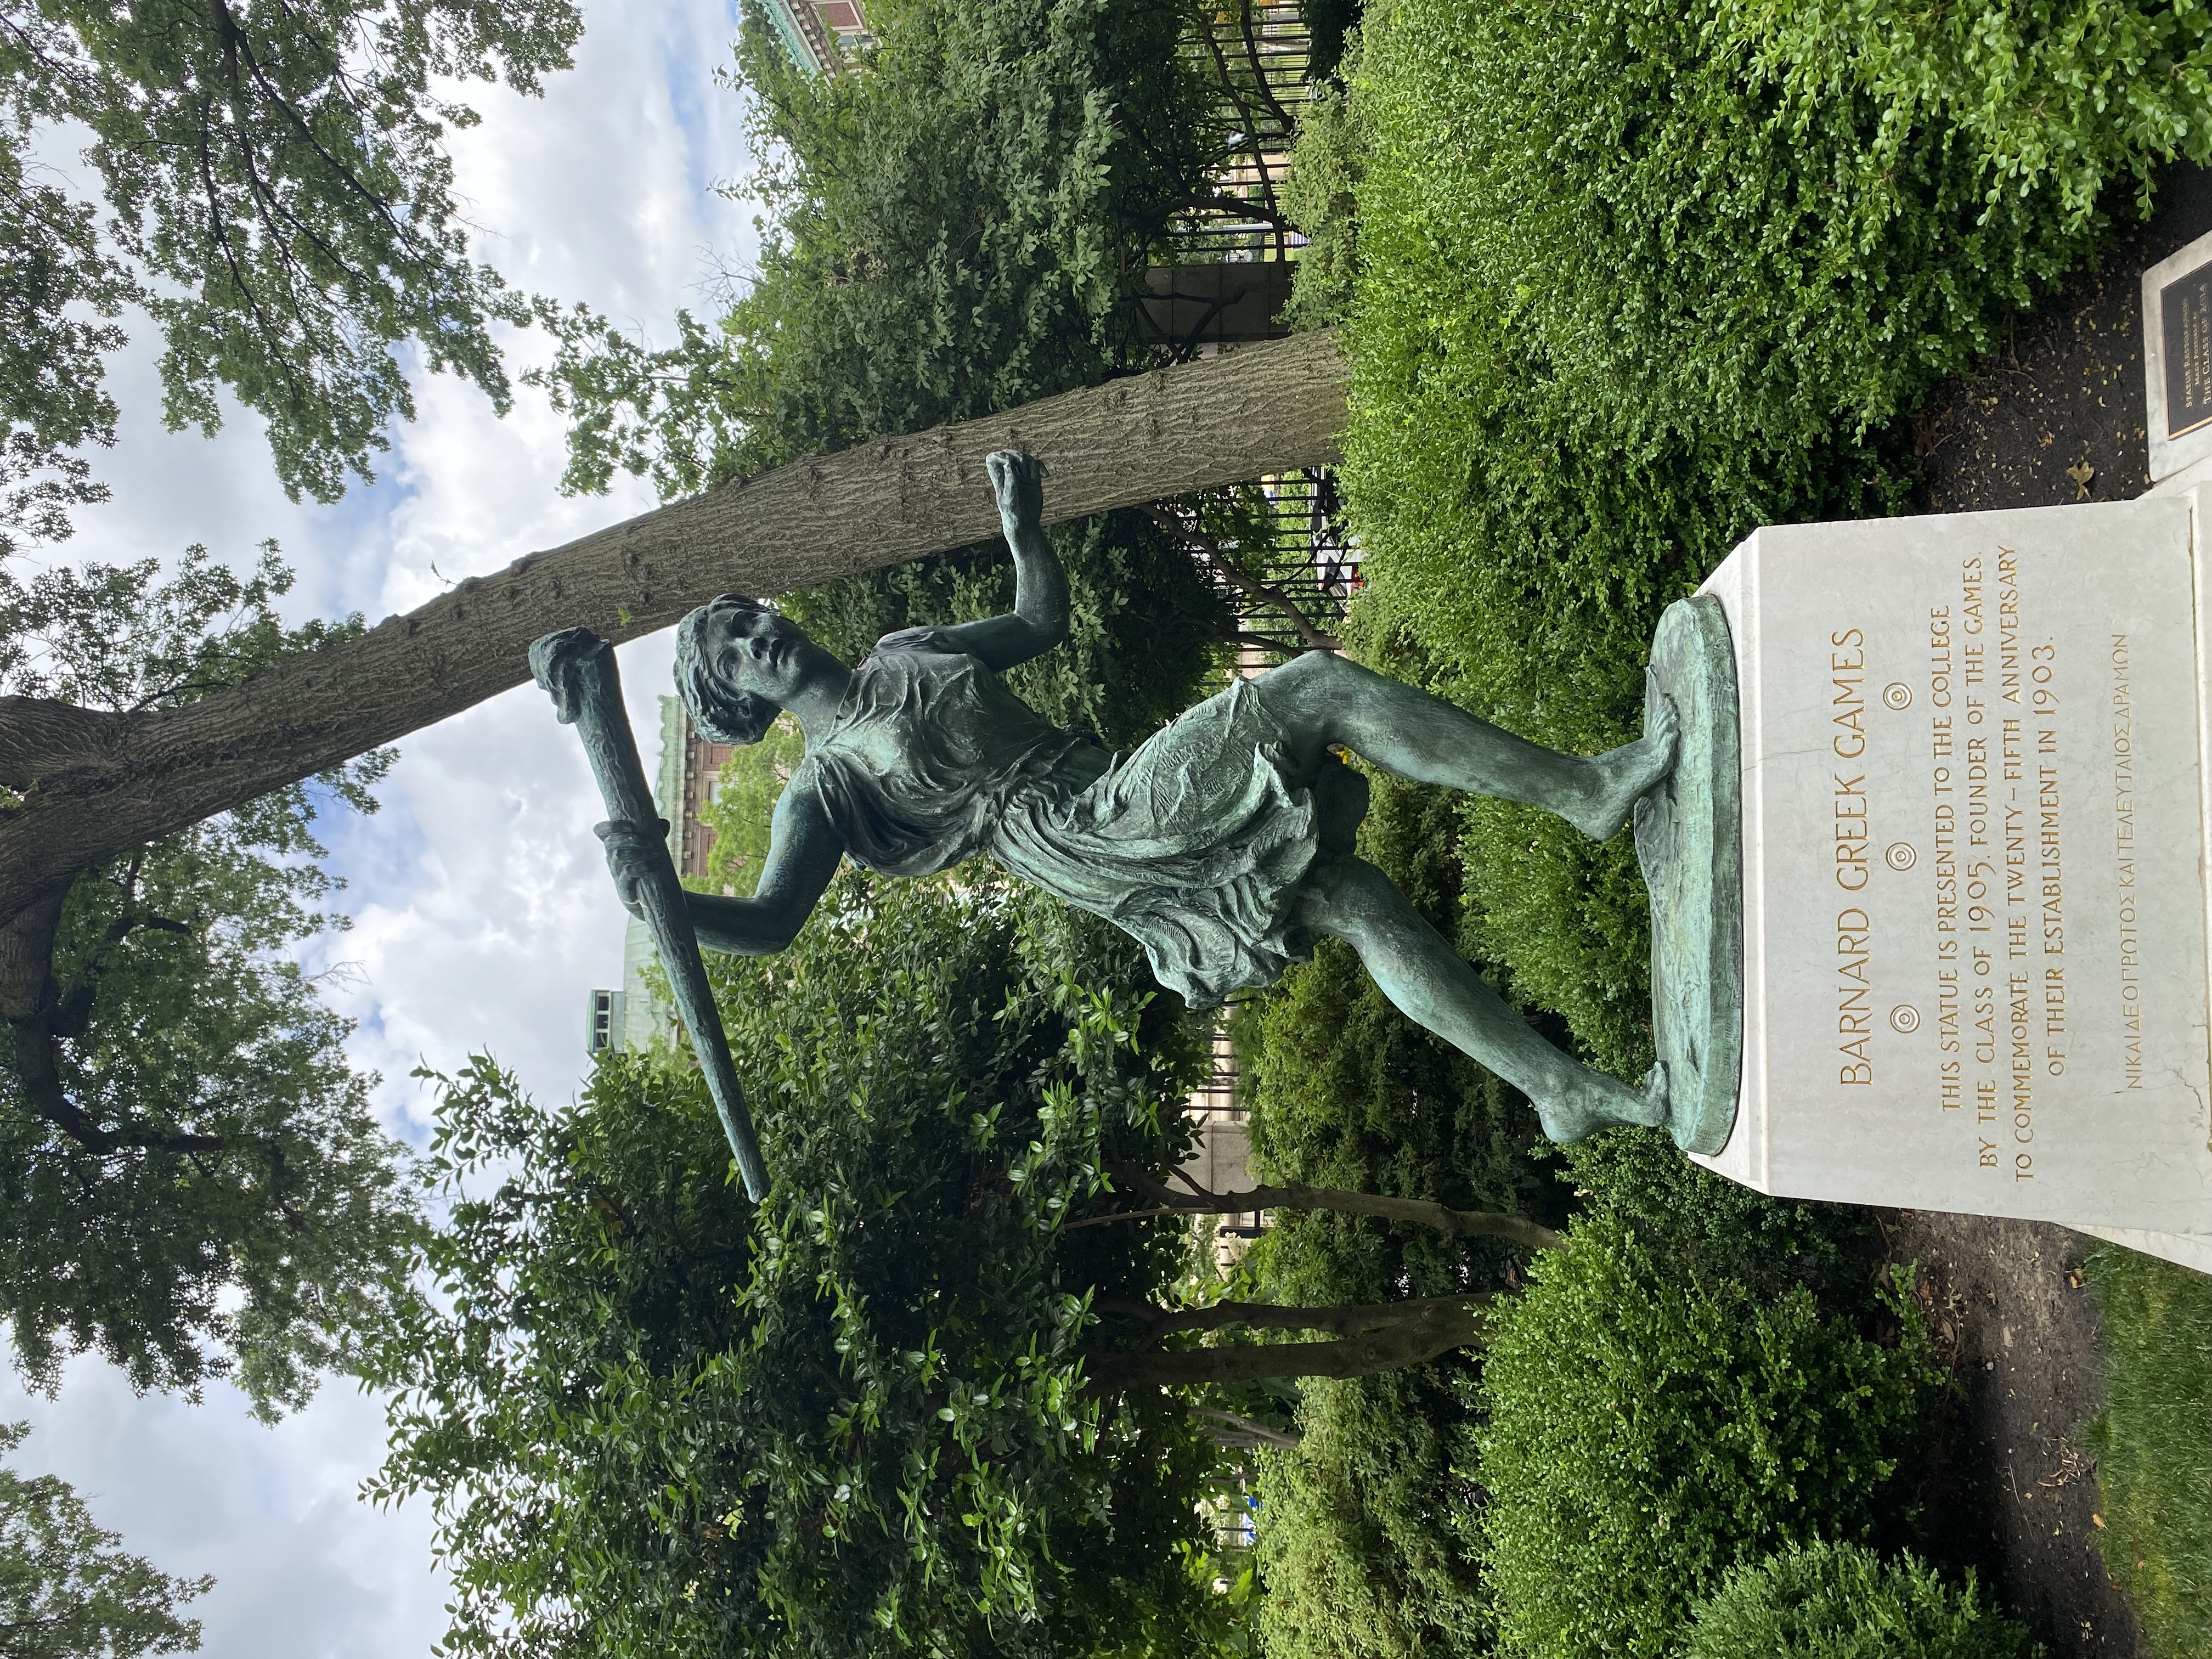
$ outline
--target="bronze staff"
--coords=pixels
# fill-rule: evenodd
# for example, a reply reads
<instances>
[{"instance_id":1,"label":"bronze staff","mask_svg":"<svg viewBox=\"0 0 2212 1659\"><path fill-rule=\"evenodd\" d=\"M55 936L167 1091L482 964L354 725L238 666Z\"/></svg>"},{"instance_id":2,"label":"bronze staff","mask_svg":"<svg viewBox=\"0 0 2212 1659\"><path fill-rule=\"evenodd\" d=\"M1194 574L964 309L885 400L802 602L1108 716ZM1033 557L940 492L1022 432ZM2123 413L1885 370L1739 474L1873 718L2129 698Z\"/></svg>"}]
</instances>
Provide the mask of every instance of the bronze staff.
<instances>
[{"instance_id":1,"label":"bronze staff","mask_svg":"<svg viewBox=\"0 0 2212 1659\"><path fill-rule=\"evenodd\" d=\"M635 870L645 919L652 931L680 1017L689 1032L749 1197L757 1203L766 1196L769 1181L703 965L686 894L665 846L666 822L659 817L645 779L623 701L615 653L609 643L586 628L574 628L543 635L532 645L528 656L535 681L552 696L559 720L576 725L611 821L597 827L603 842L614 835L646 851Z\"/></svg>"}]
</instances>

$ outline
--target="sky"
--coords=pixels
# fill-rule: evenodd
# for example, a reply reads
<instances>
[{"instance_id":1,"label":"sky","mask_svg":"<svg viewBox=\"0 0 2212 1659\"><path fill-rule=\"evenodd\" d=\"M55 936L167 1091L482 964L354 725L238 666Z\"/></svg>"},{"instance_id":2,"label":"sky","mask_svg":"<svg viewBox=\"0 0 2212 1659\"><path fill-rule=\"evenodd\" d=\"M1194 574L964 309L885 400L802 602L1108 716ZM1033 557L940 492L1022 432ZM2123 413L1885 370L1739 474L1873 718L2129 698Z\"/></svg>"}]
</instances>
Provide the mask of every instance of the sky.
<instances>
[{"instance_id":1,"label":"sky","mask_svg":"<svg viewBox=\"0 0 2212 1659\"><path fill-rule=\"evenodd\" d=\"M325 981L331 1002L358 1023L351 1055L383 1079L374 1097L386 1126L419 1144L428 1119L418 1063L452 1072L474 1050L492 1052L542 1098L568 1099L581 1077L586 994L619 982L623 921L589 828L602 814L575 738L535 688L525 686L404 741L374 817L322 824L356 926L313 951L312 967L349 966ZM446 1584L433 1565L431 1521L419 1504L379 1511L356 1496L383 1451L381 1405L341 1380L275 1429L255 1424L235 1390L216 1385L200 1403L139 1397L103 1362L81 1357L52 1401L27 1393L0 1367L0 1420L28 1419L33 1427L14 1466L69 1480L126 1546L174 1575L215 1574L216 1587L194 1606L208 1659L409 1659L442 1635ZM161 430L151 331L142 325L109 373L124 416L118 447L96 461L114 499L86 512L58 556L121 562L204 544L242 568L272 536L301 577L290 607L299 617L362 611L371 621L420 605L447 586L653 507L650 490L630 480L602 498L562 497L563 425L541 394L522 386L504 421L476 391L445 378L417 377L418 422L394 432L377 482L329 507L285 501L254 417L235 413L216 440ZM736 28L730 0L587 0L575 70L548 80L542 100L472 87L483 125L454 136L458 185L484 258L520 289L586 303L663 341L678 307L711 311L714 273L750 263L751 210L711 189L747 168L737 97L712 82ZM623 647L621 669L649 768L673 648L666 633ZM507 334L509 368L519 374L548 351L540 336Z\"/></svg>"}]
</instances>

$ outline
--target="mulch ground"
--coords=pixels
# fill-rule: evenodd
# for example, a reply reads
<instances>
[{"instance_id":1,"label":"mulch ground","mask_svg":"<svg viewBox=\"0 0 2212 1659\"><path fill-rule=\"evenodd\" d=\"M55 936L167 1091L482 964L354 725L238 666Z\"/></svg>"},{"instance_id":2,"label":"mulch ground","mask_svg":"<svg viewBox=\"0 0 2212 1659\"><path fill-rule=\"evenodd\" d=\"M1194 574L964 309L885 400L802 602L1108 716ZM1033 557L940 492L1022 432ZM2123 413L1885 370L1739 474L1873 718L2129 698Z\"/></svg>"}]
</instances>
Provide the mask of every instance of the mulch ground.
<instances>
[{"instance_id":1,"label":"mulch ground","mask_svg":"<svg viewBox=\"0 0 2212 1659\"><path fill-rule=\"evenodd\" d=\"M1916 436L1923 469L1918 509L1933 514L2130 499L2149 489L2140 273L2212 228L2212 172L2185 165L2172 169L2160 185L2154 216L2121 236L2100 262L2014 325L2008 340L1969 377L1951 384L1929 400L1916 418Z\"/></svg>"},{"instance_id":2,"label":"mulch ground","mask_svg":"<svg viewBox=\"0 0 2212 1659\"><path fill-rule=\"evenodd\" d=\"M1890 1261L1916 1263L1915 1290L1959 1390L1946 1415L1921 1494L1929 1551L1954 1568L1969 1568L2057 1659L2133 1659L2144 1653L2132 1605L2109 1578L2094 1542L2100 1504L2094 1466L2074 1436L2104 1401L2096 1308L2080 1267L2091 1240L2062 1227L2025 1221L1906 1211L1875 1212Z\"/></svg>"},{"instance_id":3,"label":"mulch ground","mask_svg":"<svg viewBox=\"0 0 2212 1659\"><path fill-rule=\"evenodd\" d=\"M2057 1659L2147 1659L2132 1607L2108 1577L2096 1548L2098 1491L2094 1468L2074 1435L2103 1402L2097 1309L2079 1268L2092 1240L2059 1227L2022 1221L1907 1211L1875 1212L1890 1261L1917 1264L1917 1292L1960 1389L1944 1423L1924 1489L1926 1533L1933 1551L1955 1567L1971 1566ZM2139 273L2212 228L2212 172L2180 166L2162 181L2156 216L2124 234L2099 264L2025 319L1975 374L1942 390L1915 422L1923 472L1920 511L1956 512L2130 499L2148 489Z\"/></svg>"}]
</instances>

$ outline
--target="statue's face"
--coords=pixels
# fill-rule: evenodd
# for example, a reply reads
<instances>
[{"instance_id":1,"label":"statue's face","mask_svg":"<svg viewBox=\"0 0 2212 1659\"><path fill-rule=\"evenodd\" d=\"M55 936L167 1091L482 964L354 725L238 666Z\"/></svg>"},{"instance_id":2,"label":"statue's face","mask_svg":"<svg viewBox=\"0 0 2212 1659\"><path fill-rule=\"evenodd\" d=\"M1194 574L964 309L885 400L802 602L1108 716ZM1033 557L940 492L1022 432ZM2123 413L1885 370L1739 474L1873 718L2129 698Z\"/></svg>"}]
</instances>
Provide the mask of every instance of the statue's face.
<instances>
[{"instance_id":1,"label":"statue's face","mask_svg":"<svg viewBox=\"0 0 2212 1659\"><path fill-rule=\"evenodd\" d=\"M785 706L828 657L796 623L777 612L722 608L709 613L702 642L718 672L734 687Z\"/></svg>"}]
</instances>

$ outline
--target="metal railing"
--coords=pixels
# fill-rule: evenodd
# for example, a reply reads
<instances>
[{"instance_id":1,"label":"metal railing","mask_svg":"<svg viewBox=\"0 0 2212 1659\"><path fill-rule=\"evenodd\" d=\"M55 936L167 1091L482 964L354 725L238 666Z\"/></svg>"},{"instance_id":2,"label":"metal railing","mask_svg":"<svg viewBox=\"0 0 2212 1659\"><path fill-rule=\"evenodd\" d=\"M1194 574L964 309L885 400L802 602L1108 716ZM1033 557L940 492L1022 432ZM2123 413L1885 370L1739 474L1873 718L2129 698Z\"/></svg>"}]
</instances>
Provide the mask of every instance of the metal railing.
<instances>
[{"instance_id":1,"label":"metal railing","mask_svg":"<svg viewBox=\"0 0 2212 1659\"><path fill-rule=\"evenodd\" d=\"M1186 47L1211 75L1218 89L1215 133L1219 158L1212 173L1213 200L1180 216L1168 229L1164 253L1169 264L1286 258L1303 240L1283 217L1277 190L1288 159L1298 112L1310 93L1311 36L1298 6L1289 0L1217 0L1191 8L1192 33Z\"/></svg>"}]
</instances>

